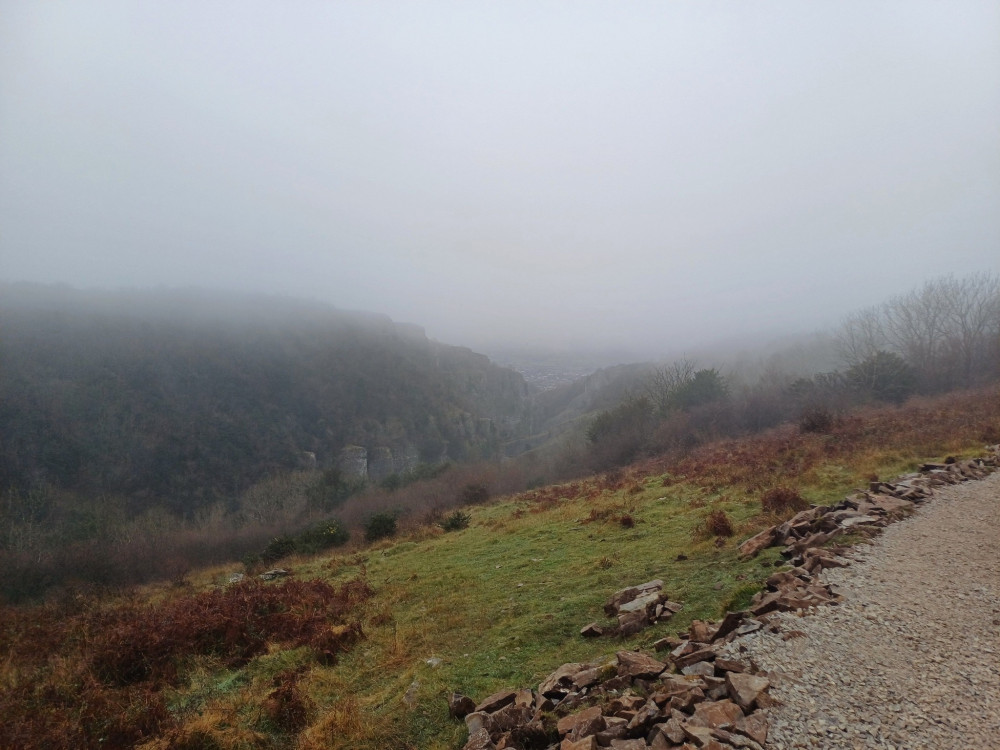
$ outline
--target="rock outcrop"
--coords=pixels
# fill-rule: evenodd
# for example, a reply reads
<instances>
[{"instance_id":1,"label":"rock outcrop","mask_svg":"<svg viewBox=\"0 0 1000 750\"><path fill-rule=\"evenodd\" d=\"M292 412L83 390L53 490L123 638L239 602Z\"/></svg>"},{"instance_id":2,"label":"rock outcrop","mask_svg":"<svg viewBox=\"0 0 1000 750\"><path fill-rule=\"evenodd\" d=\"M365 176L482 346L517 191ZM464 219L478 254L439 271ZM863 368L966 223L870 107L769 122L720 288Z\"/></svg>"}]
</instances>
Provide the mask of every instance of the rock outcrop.
<instances>
[{"instance_id":1,"label":"rock outcrop","mask_svg":"<svg viewBox=\"0 0 1000 750\"><path fill-rule=\"evenodd\" d=\"M634 634L657 622L669 620L683 605L677 602L673 602L663 590L663 581L658 579L616 591L604 606L604 611L607 616L617 618L618 623L616 627L605 628L596 623L587 624L580 632L585 637L594 637L602 635L610 635L626 637Z\"/></svg>"}]
</instances>

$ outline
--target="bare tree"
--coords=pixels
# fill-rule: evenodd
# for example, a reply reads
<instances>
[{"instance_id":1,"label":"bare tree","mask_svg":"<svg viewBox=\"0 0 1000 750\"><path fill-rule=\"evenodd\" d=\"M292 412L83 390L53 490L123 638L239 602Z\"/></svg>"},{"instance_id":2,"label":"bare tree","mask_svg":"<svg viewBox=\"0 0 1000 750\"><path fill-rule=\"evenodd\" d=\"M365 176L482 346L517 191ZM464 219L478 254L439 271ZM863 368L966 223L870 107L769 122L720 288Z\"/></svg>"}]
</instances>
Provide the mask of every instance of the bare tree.
<instances>
[{"instance_id":1,"label":"bare tree","mask_svg":"<svg viewBox=\"0 0 1000 750\"><path fill-rule=\"evenodd\" d=\"M1000 277L994 274L977 274L958 280L951 278L942 281L944 315L947 322L949 340L956 357L962 384L967 386L974 383L979 373L995 375L996 340L1000 337Z\"/></svg>"},{"instance_id":2,"label":"bare tree","mask_svg":"<svg viewBox=\"0 0 1000 750\"><path fill-rule=\"evenodd\" d=\"M856 368L874 360L882 351L901 355L918 373L920 387L926 391L936 391L959 386L969 386L980 380L996 378L1000 373L1000 276L994 273L978 273L959 279L951 276L925 283L921 288L893 298L881 306L867 308L851 315L844 322L838 337L840 355L849 367Z\"/></svg>"},{"instance_id":3,"label":"bare tree","mask_svg":"<svg viewBox=\"0 0 1000 750\"><path fill-rule=\"evenodd\" d=\"M837 337L837 348L841 356L848 366L856 366L873 356L880 350L886 348L888 341L884 328L883 308L872 306L854 312L846 318Z\"/></svg>"},{"instance_id":4,"label":"bare tree","mask_svg":"<svg viewBox=\"0 0 1000 750\"><path fill-rule=\"evenodd\" d=\"M652 404L656 412L663 414L670 413L675 407L675 396L679 389L693 379L695 371L695 363L686 359L681 359L670 365L656 368L646 380L644 387L645 394Z\"/></svg>"}]
</instances>

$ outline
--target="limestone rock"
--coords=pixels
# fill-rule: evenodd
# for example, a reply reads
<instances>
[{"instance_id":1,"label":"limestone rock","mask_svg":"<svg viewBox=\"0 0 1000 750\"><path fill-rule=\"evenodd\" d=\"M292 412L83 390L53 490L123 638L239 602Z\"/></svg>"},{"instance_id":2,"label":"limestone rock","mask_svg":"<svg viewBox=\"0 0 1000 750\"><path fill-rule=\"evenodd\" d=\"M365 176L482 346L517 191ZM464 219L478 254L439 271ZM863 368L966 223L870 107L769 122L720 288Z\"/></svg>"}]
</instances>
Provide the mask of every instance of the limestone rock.
<instances>
[{"instance_id":1,"label":"limestone rock","mask_svg":"<svg viewBox=\"0 0 1000 750\"><path fill-rule=\"evenodd\" d=\"M258 577L263 580L273 580L277 578L285 577L291 575L288 570L280 568L275 568L259 574Z\"/></svg>"}]
</instances>

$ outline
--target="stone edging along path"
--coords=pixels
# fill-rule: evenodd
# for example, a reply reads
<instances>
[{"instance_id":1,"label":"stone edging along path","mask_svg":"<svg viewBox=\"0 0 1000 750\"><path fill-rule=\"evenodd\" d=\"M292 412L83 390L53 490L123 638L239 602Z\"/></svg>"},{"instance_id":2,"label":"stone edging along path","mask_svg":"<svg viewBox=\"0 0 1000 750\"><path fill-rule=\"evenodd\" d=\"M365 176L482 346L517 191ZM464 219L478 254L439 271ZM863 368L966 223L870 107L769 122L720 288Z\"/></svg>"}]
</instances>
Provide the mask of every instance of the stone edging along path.
<instances>
[{"instance_id":1,"label":"stone edging along path","mask_svg":"<svg viewBox=\"0 0 1000 750\"><path fill-rule=\"evenodd\" d=\"M973 747L1000 746L999 707L993 706L993 734L984 738L975 727L991 726L987 720L956 716L953 722L904 709L905 698L892 693L891 686L872 684L866 696L866 670L879 674L878 661L861 661L853 672L825 666L809 693L805 673L820 657L812 653L800 664L793 654L814 619L800 616L822 605L845 602L845 593L857 594L847 559L857 548L823 546L843 532L870 529L875 533L906 516L942 488L987 476L1000 465L1000 446L991 446L983 458L923 465L920 471L891 482L876 482L832 506L816 506L747 540L739 549L750 556L769 546L786 545L783 554L794 568L773 574L745 612L728 612L720 623L693 621L683 640L665 638L653 645L662 657L638 651L620 651L607 662L563 664L535 688L501 691L479 702L455 693L448 702L452 716L466 721L470 736L463 750L595 750L604 747L620 750L683 748L691 749L826 747L832 748ZM826 689L856 680L862 706L827 710ZM888 708L901 718L890 727L863 710L865 700L876 704L897 698ZM950 666L975 690L977 681L993 680L1000 672L989 666L979 671ZM617 592L609 603L620 606L649 592L646 584ZM910 744L907 731L922 725L935 742ZM846 652L860 652L856 632L838 632ZM938 674L923 674L918 665L907 664L908 669L933 684ZM887 603L867 614L884 623ZM836 615L822 618L821 634L828 634ZM865 607L879 603L886 593L877 589ZM892 631L871 636L891 640L901 635ZM817 710L788 711L803 702ZM905 605L918 608L928 603L915 599ZM845 612L847 607L833 607L823 614ZM936 593L923 589L922 599L931 600ZM857 564L858 570L869 571L867 560ZM949 633L954 641L970 634ZM989 551L996 559L996 546L986 545ZM974 730L956 731L967 723ZM984 533L996 533L986 523Z\"/></svg>"}]
</instances>

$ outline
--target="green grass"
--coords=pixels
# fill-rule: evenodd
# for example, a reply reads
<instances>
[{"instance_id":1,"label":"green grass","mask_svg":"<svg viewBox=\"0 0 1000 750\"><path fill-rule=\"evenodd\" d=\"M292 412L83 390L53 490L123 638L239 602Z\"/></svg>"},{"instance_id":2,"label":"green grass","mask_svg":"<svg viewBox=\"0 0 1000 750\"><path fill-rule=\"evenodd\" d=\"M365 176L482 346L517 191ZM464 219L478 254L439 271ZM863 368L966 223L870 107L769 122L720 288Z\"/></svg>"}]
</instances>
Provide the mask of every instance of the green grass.
<instances>
[{"instance_id":1,"label":"green grass","mask_svg":"<svg viewBox=\"0 0 1000 750\"><path fill-rule=\"evenodd\" d=\"M508 501L473 510L469 529L370 551L363 565L376 592L368 617L383 623L367 629L368 640L345 658L336 669L342 688L360 699L378 732L366 746L375 747L387 737L403 738L414 747L440 748L460 746L465 726L447 718L447 695L456 690L477 699L504 687L534 686L560 663L605 658L620 648L634 648L684 628L692 618L716 618L728 603L745 600L747 590L757 591L772 570L778 550L770 550L754 561L739 561L736 555L737 536L720 549L698 530L710 508L723 508L738 527L760 511L753 502L706 498L682 485L665 489L656 485L628 498L612 492L593 500L570 499L536 512L524 501ZM686 606L670 623L655 626L625 642L615 639L586 640L579 636L580 627L591 621L607 622L601 606L614 590L655 578L664 579L666 593ZM629 508L637 524L624 528L615 517L586 524L591 510ZM332 563L339 576L351 576L359 571L357 560L342 559ZM419 683L416 708L403 710L400 698L414 681ZM321 573L325 563L316 563L298 574ZM432 656L443 660L437 668L425 664ZM339 696L327 694L317 700L336 701Z\"/></svg>"},{"instance_id":2,"label":"green grass","mask_svg":"<svg viewBox=\"0 0 1000 750\"><path fill-rule=\"evenodd\" d=\"M349 615L360 618L366 636L333 666L321 666L309 648L272 648L240 668L226 668L222 661L206 656L186 656L177 666L181 679L146 697L163 697L179 726L143 746L150 750L172 747L263 748L456 749L465 742L465 726L448 718L446 697L455 690L479 699L500 689L533 686L563 662L608 660L620 648L649 647L657 638L684 630L692 619L715 619L729 609L742 609L781 559L777 549L767 550L754 560L739 560L737 544L776 519L761 514L759 498L769 486L793 485L812 503L832 504L876 476L884 480L915 469L921 461L976 454L983 436L1000 430L1000 393L989 397L959 396L877 411L847 421L832 435L801 435L791 425L754 438L707 444L674 464L654 460L622 471L620 479L594 478L469 508L470 527L447 533L429 526L356 550L281 561L300 580L319 578L337 584L363 574L376 593ZM627 640L581 638L579 628L592 621L606 622L601 606L615 590L655 578L663 579L667 594L685 605L678 615ZM30 628L11 640L13 657L0 665L0 685L20 683L23 670L34 669L50 683L72 691L90 655L84 642L70 657L34 662L55 647ZM277 677L295 673L311 708L308 727L298 735L286 735L267 723L263 710ZM206 588L224 586L236 565L195 572L187 589L164 583L146 587L137 597L166 605ZM719 547L702 526L710 512L725 511L736 533ZM835 543L864 538L858 532ZM97 598L92 605L116 607ZM403 702L408 690L416 701Z\"/></svg>"},{"instance_id":3,"label":"green grass","mask_svg":"<svg viewBox=\"0 0 1000 750\"><path fill-rule=\"evenodd\" d=\"M424 530L412 539L384 540L360 553L344 553L298 562L295 575L343 580L364 573L377 593L364 606L366 639L332 668L313 667L307 689L317 708L317 720L300 746L369 748L404 747L442 749L460 747L466 738L465 725L447 717L447 695L456 690L477 699L504 688L535 686L562 662L604 660L621 648L649 647L657 638L683 631L692 619L716 619L730 609L744 608L781 561L778 549L769 549L753 560L740 560L737 545L763 524L757 494L738 490L715 491L685 483L664 483L658 475L646 479L637 493L607 491L551 502L534 502L520 497L470 509L470 527L449 533ZM629 639L582 639L578 630L590 621L612 624L603 614L602 605L617 588L660 577L669 596L685 606L669 623L658 624ZM890 454L884 464L869 456L860 468L834 464L820 466L802 477L803 494L813 503L835 503L853 488L865 484L874 465L882 476L916 464ZM701 528L706 515L721 508L730 518L737 533L720 547ZM271 670L248 664L256 674L246 679L258 685ZM402 697L415 682L416 703L407 707ZM336 713L344 704L352 707L349 721ZM636 522L630 529L618 521L625 512ZM431 657L442 660L436 667L426 663ZM238 686L233 675L224 680Z\"/></svg>"}]
</instances>

